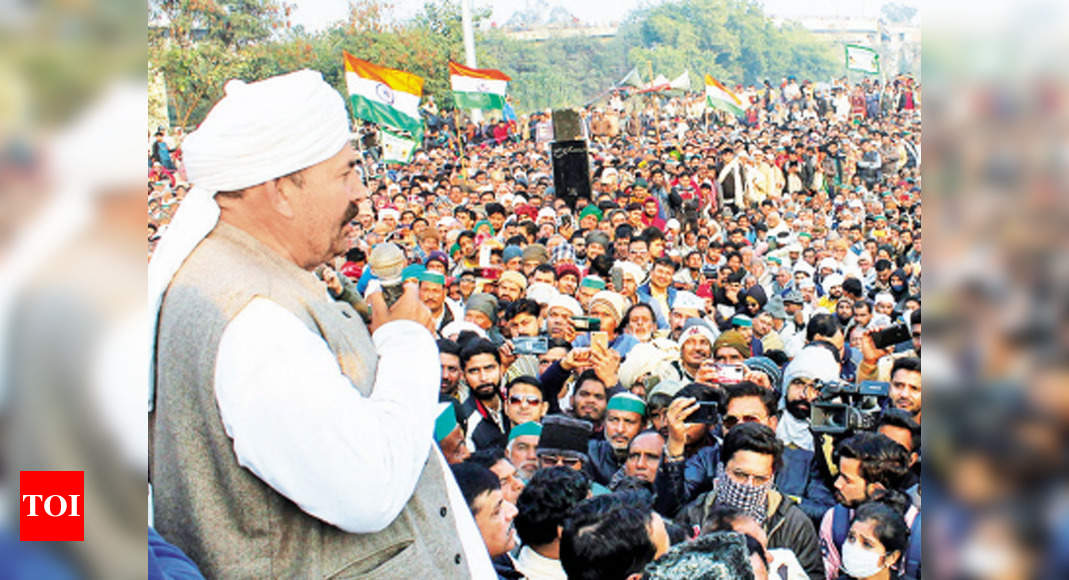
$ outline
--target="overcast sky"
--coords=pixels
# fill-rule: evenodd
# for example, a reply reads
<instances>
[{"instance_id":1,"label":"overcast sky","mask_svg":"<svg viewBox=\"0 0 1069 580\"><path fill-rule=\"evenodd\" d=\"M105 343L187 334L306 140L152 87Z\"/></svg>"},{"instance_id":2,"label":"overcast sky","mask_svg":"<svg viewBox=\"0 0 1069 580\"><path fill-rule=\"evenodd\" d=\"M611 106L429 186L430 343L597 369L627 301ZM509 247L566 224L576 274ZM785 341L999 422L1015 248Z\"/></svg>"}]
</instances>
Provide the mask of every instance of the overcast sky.
<instances>
[{"instance_id":1,"label":"overcast sky","mask_svg":"<svg viewBox=\"0 0 1069 580\"><path fill-rule=\"evenodd\" d=\"M876 16L886 0L822 0L818 2L793 0L763 0L766 12L773 15L792 17L815 15L838 16ZM561 4L566 6L570 12L583 21L591 23L619 22L632 10L641 5L657 4L660 0L585 0L581 2L568 2L547 0L550 5ZM316 31L346 16L348 0L296 0L297 9L293 19L293 24L303 24L306 29ZM502 24L517 10L527 5L528 0L474 0L477 7L487 6L493 9L491 21ZM395 15L400 19L407 18L418 12L425 0L392 0ZM900 3L913 4L908 0L899 0Z\"/></svg>"}]
</instances>

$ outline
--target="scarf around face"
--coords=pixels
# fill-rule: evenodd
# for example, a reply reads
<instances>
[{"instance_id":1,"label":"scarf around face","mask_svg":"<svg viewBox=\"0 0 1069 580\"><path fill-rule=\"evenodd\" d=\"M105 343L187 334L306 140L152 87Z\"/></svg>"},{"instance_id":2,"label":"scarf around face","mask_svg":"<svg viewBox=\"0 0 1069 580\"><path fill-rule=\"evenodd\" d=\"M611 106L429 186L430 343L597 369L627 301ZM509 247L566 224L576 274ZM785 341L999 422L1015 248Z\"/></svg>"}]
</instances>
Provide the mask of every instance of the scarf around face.
<instances>
[{"instance_id":1,"label":"scarf around face","mask_svg":"<svg viewBox=\"0 0 1069 580\"><path fill-rule=\"evenodd\" d=\"M762 527L767 518L768 492L772 484L772 480L759 486L737 483L728 476L723 465L719 465L714 485L714 490L718 503L734 507L753 517Z\"/></svg>"}]
</instances>

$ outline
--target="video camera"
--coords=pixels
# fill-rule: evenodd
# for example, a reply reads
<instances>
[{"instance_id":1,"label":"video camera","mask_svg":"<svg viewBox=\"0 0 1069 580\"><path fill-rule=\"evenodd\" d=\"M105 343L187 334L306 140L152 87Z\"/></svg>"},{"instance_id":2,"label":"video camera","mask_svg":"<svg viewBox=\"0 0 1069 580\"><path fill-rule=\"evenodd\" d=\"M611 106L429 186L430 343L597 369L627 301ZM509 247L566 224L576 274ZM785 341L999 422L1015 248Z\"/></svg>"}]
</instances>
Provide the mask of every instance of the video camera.
<instances>
[{"instance_id":1,"label":"video camera","mask_svg":"<svg viewBox=\"0 0 1069 580\"><path fill-rule=\"evenodd\" d=\"M889 383L882 381L864 381L859 384L836 381L824 382L818 381L819 394L818 399L812 403L811 414L811 429L814 433L829 434L844 434L859 430L872 430L876 428L883 403L889 393Z\"/></svg>"}]
</instances>

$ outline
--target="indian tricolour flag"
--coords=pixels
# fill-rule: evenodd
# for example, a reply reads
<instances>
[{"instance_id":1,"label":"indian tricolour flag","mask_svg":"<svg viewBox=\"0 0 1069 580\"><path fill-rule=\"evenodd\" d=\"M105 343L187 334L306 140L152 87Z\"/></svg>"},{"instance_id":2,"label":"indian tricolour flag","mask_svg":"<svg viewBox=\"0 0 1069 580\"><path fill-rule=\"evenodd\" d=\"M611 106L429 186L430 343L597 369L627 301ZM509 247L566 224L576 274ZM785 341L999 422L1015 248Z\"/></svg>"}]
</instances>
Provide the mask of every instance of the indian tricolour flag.
<instances>
[{"instance_id":1,"label":"indian tricolour flag","mask_svg":"<svg viewBox=\"0 0 1069 580\"><path fill-rule=\"evenodd\" d=\"M512 79L500 71L489 69L479 69L471 68L449 61L449 67L451 86L455 102L458 107L465 109L504 109L507 83Z\"/></svg>"},{"instance_id":2,"label":"indian tricolour flag","mask_svg":"<svg viewBox=\"0 0 1069 580\"><path fill-rule=\"evenodd\" d=\"M414 133L422 132L423 123L418 110L423 86L423 79L411 73L379 66L357 58L344 51L345 67L345 76L354 116L378 124L405 130Z\"/></svg>"},{"instance_id":3,"label":"indian tricolour flag","mask_svg":"<svg viewBox=\"0 0 1069 580\"><path fill-rule=\"evenodd\" d=\"M706 102L709 107L716 108L731 113L736 116L740 116L744 114L746 106L741 99L715 79L709 75L705 75Z\"/></svg>"}]
</instances>

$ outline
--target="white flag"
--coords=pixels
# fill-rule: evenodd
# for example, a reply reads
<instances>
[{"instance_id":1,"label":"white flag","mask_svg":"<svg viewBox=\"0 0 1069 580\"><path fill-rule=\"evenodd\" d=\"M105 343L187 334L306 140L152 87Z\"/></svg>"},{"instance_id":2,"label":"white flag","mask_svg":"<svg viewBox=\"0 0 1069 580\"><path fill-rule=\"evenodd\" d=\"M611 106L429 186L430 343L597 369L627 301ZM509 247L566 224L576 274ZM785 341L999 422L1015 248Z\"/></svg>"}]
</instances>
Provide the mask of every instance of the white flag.
<instances>
[{"instance_id":1,"label":"white flag","mask_svg":"<svg viewBox=\"0 0 1069 580\"><path fill-rule=\"evenodd\" d=\"M861 46L849 44L845 46L846 68L852 70L873 74L877 74L880 72L879 63L879 56L876 51L870 48Z\"/></svg>"},{"instance_id":2,"label":"white flag","mask_svg":"<svg viewBox=\"0 0 1069 580\"><path fill-rule=\"evenodd\" d=\"M389 163L399 163L404 164L410 162L414 152L418 144L416 140L408 139L394 134L380 128L380 141L382 148L382 161Z\"/></svg>"}]
</instances>

